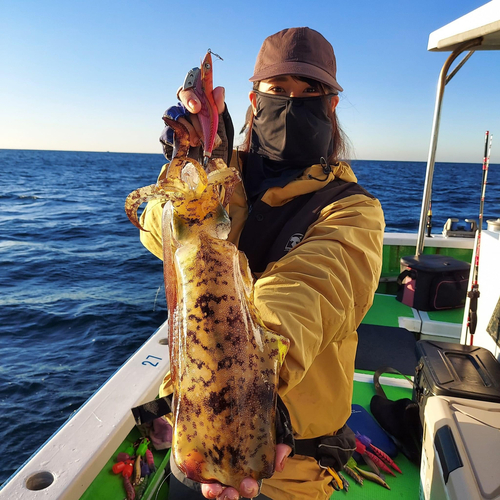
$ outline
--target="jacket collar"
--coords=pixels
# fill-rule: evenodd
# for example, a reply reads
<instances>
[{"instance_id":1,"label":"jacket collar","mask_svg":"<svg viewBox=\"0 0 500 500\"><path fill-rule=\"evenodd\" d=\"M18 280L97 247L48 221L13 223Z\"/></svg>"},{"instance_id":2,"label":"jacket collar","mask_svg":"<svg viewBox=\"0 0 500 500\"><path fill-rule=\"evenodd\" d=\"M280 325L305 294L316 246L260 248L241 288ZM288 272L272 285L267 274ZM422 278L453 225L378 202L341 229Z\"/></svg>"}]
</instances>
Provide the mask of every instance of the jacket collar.
<instances>
[{"instance_id":1,"label":"jacket collar","mask_svg":"<svg viewBox=\"0 0 500 500\"><path fill-rule=\"evenodd\" d=\"M324 174L322 166L319 164L311 166L298 178L281 188L275 187L268 189L262 198L262 201L271 206L281 206L297 196L312 192L317 191L336 179L340 179L349 182L357 182L357 178L348 163L344 162L340 162L332 166L332 171L328 174Z\"/></svg>"},{"instance_id":2,"label":"jacket collar","mask_svg":"<svg viewBox=\"0 0 500 500\"><path fill-rule=\"evenodd\" d=\"M279 206L283 205L295 197L321 189L329 183L336 179L357 183L357 179L348 162L339 162L331 167L332 171L328 174L323 173L323 168L321 164L316 164L306 169L302 175L283 187L275 187L268 189L261 199L262 201L271 206ZM230 166L241 172L241 162L245 154L243 151L237 151L232 157Z\"/></svg>"}]
</instances>

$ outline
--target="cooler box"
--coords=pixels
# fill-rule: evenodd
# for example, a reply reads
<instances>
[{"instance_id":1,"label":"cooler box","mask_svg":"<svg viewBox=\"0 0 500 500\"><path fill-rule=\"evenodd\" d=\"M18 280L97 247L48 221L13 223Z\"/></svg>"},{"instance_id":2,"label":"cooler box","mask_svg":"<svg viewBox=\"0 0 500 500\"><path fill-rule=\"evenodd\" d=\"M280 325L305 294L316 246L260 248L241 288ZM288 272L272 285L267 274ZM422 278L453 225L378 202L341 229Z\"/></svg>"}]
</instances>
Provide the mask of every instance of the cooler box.
<instances>
[{"instance_id":1,"label":"cooler box","mask_svg":"<svg viewBox=\"0 0 500 500\"><path fill-rule=\"evenodd\" d=\"M418 363L416 369L414 381L413 400L419 404L422 424L424 419L424 411L430 396L449 396L500 403L500 364L489 350L480 347L433 341L417 341L416 347Z\"/></svg>"},{"instance_id":2,"label":"cooler box","mask_svg":"<svg viewBox=\"0 0 500 500\"><path fill-rule=\"evenodd\" d=\"M425 415L422 457L420 475L420 500L500 500L500 404L467 399L437 396L429 399L426 406Z\"/></svg>"},{"instance_id":3,"label":"cooler box","mask_svg":"<svg viewBox=\"0 0 500 500\"><path fill-rule=\"evenodd\" d=\"M408 306L422 311L441 310L463 307L465 303L468 285L470 269L470 264L448 256L440 255L422 255L402 257L400 262L401 272L397 280L399 286L396 299Z\"/></svg>"}]
</instances>

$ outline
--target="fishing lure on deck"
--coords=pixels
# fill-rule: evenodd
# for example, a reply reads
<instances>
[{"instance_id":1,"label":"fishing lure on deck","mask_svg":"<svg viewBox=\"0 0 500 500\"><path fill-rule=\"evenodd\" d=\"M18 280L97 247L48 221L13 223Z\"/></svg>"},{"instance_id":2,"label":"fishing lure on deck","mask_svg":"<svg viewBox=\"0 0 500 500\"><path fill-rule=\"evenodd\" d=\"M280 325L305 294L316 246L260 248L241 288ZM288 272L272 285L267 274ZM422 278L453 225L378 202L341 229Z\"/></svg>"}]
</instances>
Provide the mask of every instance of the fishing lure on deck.
<instances>
[{"instance_id":1,"label":"fishing lure on deck","mask_svg":"<svg viewBox=\"0 0 500 500\"><path fill-rule=\"evenodd\" d=\"M153 452L152 454L151 450L147 449L145 455L149 469L153 474L156 470L156 467L154 461Z\"/></svg>"},{"instance_id":2,"label":"fishing lure on deck","mask_svg":"<svg viewBox=\"0 0 500 500\"><path fill-rule=\"evenodd\" d=\"M391 489L384 479L383 479L378 475L370 471L365 470L360 468L361 467L355 467L356 472L365 478L380 485L389 490Z\"/></svg>"},{"instance_id":3,"label":"fishing lure on deck","mask_svg":"<svg viewBox=\"0 0 500 500\"><path fill-rule=\"evenodd\" d=\"M130 481L129 477L127 476L123 476L123 482L127 497L126 496L127 500L135 500L136 496L134 488Z\"/></svg>"},{"instance_id":4,"label":"fishing lure on deck","mask_svg":"<svg viewBox=\"0 0 500 500\"><path fill-rule=\"evenodd\" d=\"M356 438L356 451L361 455L363 459L367 464L373 471L373 472L382 477L379 470L381 470L394 476L395 475L385 462L378 456L368 450L366 446L359 440L361 439Z\"/></svg>"},{"instance_id":5,"label":"fishing lure on deck","mask_svg":"<svg viewBox=\"0 0 500 500\"><path fill-rule=\"evenodd\" d=\"M339 474L338 474L343 484L343 490L347 493L350 487L350 483L349 482L340 471Z\"/></svg>"},{"instance_id":6,"label":"fishing lure on deck","mask_svg":"<svg viewBox=\"0 0 500 500\"><path fill-rule=\"evenodd\" d=\"M343 469L346 474L347 474L356 481L359 485L363 486L363 478L357 473L355 469L357 465L356 461L351 457L348 462L344 465Z\"/></svg>"},{"instance_id":7,"label":"fishing lure on deck","mask_svg":"<svg viewBox=\"0 0 500 500\"><path fill-rule=\"evenodd\" d=\"M374 446L371 441L367 436L363 435L356 431L356 438L365 446L367 450L371 452L384 462L389 465L395 470L400 473L402 473L401 469L397 465L387 454L380 449Z\"/></svg>"},{"instance_id":8,"label":"fishing lure on deck","mask_svg":"<svg viewBox=\"0 0 500 500\"><path fill-rule=\"evenodd\" d=\"M362 469L359 467L356 461L351 456L347 463L343 469L346 473L354 479L361 485L363 485L363 477L382 486L390 490L389 486L382 477L373 472Z\"/></svg>"}]
</instances>

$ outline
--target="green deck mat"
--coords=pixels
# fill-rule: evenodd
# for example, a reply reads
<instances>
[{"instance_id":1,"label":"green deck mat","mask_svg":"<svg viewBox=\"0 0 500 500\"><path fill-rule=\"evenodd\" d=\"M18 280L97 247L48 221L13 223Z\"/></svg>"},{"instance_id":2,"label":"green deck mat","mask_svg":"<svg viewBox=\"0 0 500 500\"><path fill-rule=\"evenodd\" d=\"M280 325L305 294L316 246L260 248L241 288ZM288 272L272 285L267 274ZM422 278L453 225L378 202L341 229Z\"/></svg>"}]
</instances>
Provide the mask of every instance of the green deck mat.
<instances>
[{"instance_id":1,"label":"green deck mat","mask_svg":"<svg viewBox=\"0 0 500 500\"><path fill-rule=\"evenodd\" d=\"M362 321L362 323L382 326L399 327L398 317L403 317L414 318L412 308L396 300L395 295L375 294L373 304Z\"/></svg>"},{"instance_id":2,"label":"green deck mat","mask_svg":"<svg viewBox=\"0 0 500 500\"><path fill-rule=\"evenodd\" d=\"M80 500L95 500L99 499L112 500L124 500L126 493L121 474L116 475L112 471L112 467L116 463L115 458L119 452L123 452L137 440L141 437L138 430L135 426L125 440L119 447L81 497ZM153 450L154 459L157 470L155 474L151 476L147 487L143 495L144 500L149 497L151 491L155 489L159 481L163 479L163 472L168 464L170 454L170 450ZM166 481L161 488L161 492L158 496L158 499L168 499L168 487Z\"/></svg>"},{"instance_id":3,"label":"green deck mat","mask_svg":"<svg viewBox=\"0 0 500 500\"><path fill-rule=\"evenodd\" d=\"M391 295L376 293L374 296L374 300L373 304L362 321L362 323L381 326L399 327L398 317L403 317L414 318L414 316L412 308L396 300L395 295ZM462 324L464 317L464 308L451 309L440 311L425 311L431 321L435 321L449 323Z\"/></svg>"},{"instance_id":4,"label":"green deck mat","mask_svg":"<svg viewBox=\"0 0 500 500\"><path fill-rule=\"evenodd\" d=\"M393 500L397 499L412 500L419 500L420 471L418 467L406 459L401 453L396 457L395 461L404 474L396 473L396 477L386 474L386 481L392 490L388 490L381 486L365 479L362 487L349 478L350 486L349 490L345 498L355 500ZM370 400L375 393L373 383L369 383L354 381L354 387L353 404L359 404L369 411ZM394 387L384 385L384 391L389 399L394 400L405 398L411 398L412 390L409 388ZM335 493L331 496L331 500L338 500L346 494L340 491ZM363 372L368 374L373 375L373 372Z\"/></svg>"},{"instance_id":5,"label":"green deck mat","mask_svg":"<svg viewBox=\"0 0 500 500\"><path fill-rule=\"evenodd\" d=\"M429 311L427 312L429 319L433 321L446 322L458 324L462 324L464 317L464 307L460 308L440 311Z\"/></svg>"},{"instance_id":6,"label":"green deck mat","mask_svg":"<svg viewBox=\"0 0 500 500\"><path fill-rule=\"evenodd\" d=\"M386 481L392 489L390 491L365 479L363 486L358 485L351 478L346 477L351 484L346 498L356 500L392 500L396 499L413 500L419 500L419 468L407 460L404 455L399 454L395 461L401 469L403 474L396 473L396 477L386 475ZM128 447L140 437L139 431L135 427L108 461L103 469L80 498L80 500L94 500L98 499L115 500L123 500L126 496L121 475L113 475L112 468L117 454ZM148 486L143 498L148 498L151 491L164 478L163 471L168 464L169 456L168 450L154 451L154 455L157 472ZM375 393L372 383L354 381L354 388L353 403L361 405L369 411L370 400ZM407 397L411 398L411 389L388 386L383 386L388 398L394 400ZM168 499L168 486L165 481L158 493L152 497L164 500ZM346 492L339 491L332 495L331 500L339 500ZM372 375L374 372L361 372Z\"/></svg>"}]
</instances>

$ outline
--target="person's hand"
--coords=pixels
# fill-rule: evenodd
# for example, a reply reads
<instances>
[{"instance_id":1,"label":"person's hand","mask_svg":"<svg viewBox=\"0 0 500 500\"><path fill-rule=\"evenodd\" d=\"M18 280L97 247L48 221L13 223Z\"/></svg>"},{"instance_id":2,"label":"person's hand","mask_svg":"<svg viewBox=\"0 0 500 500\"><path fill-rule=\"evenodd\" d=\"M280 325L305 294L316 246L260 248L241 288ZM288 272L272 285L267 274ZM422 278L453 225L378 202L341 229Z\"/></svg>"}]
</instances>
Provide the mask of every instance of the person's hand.
<instances>
[{"instance_id":1,"label":"person's hand","mask_svg":"<svg viewBox=\"0 0 500 500\"><path fill-rule=\"evenodd\" d=\"M191 123L185 118L179 116L178 121L186 127L190 135L190 146L195 147L200 145L202 134L201 127L197 115L201 109L201 103L192 89L183 90L181 89L178 93L178 97L189 113L191 113ZM217 87L213 89L213 97L219 114L223 113L224 109L225 89L222 87Z\"/></svg>"},{"instance_id":2,"label":"person's hand","mask_svg":"<svg viewBox=\"0 0 500 500\"><path fill-rule=\"evenodd\" d=\"M235 500L241 497L250 498L258 495L259 491L259 485L256 480L249 478L242 479L240 486L239 491L231 487L225 487L219 483L203 484L202 487L202 493L204 497L208 499L229 500ZM279 472L283 471L288 456L291 452L292 448L285 444L278 444L276 449L275 466L275 471Z\"/></svg>"}]
</instances>

